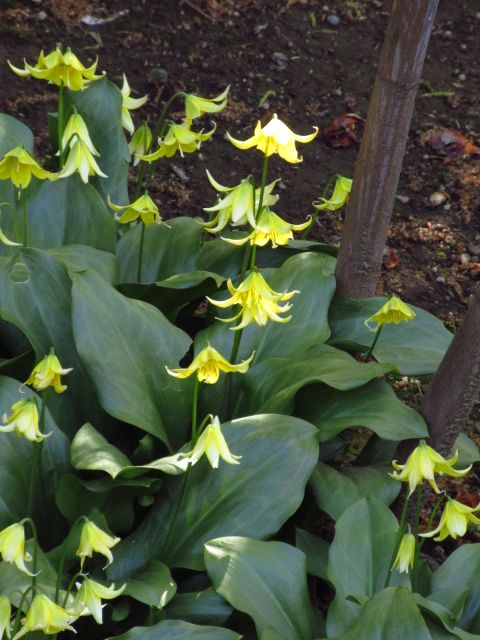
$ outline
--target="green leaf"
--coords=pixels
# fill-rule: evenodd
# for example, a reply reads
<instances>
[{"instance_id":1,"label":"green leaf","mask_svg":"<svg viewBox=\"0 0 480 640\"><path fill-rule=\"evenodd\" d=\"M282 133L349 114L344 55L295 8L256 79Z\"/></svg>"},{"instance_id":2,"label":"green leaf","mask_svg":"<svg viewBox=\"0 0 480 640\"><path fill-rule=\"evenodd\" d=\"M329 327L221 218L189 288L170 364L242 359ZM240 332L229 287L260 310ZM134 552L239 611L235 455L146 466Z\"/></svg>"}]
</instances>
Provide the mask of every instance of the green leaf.
<instances>
[{"instance_id":1,"label":"green leaf","mask_svg":"<svg viewBox=\"0 0 480 640\"><path fill-rule=\"evenodd\" d=\"M316 466L310 480L309 484L317 502L317 506L336 521L351 506L363 498L373 497L388 506L395 500L400 491L400 483L390 478L388 474L391 470L391 465L380 465L368 467L346 467L339 471L319 461Z\"/></svg>"},{"instance_id":2,"label":"green leaf","mask_svg":"<svg viewBox=\"0 0 480 640\"><path fill-rule=\"evenodd\" d=\"M307 559L307 573L317 577L328 582L327 572L328 562L329 543L315 535L303 529L296 528L296 534L295 539L297 548L305 554Z\"/></svg>"},{"instance_id":3,"label":"green leaf","mask_svg":"<svg viewBox=\"0 0 480 640\"><path fill-rule=\"evenodd\" d=\"M106 640L240 640L241 636L230 630L212 626L204 626L194 625L187 622L174 620L165 620L151 627L135 627L120 636L111 637Z\"/></svg>"},{"instance_id":4,"label":"green leaf","mask_svg":"<svg viewBox=\"0 0 480 640\"><path fill-rule=\"evenodd\" d=\"M146 303L129 299L119 293L93 271L74 274L73 285L73 329L78 350L85 365L97 389L101 405L111 415L155 435L170 447L182 445L191 410L191 380L177 380L167 374L165 366L174 367L187 351L191 342L188 336L165 319L161 312Z\"/></svg>"},{"instance_id":5,"label":"green leaf","mask_svg":"<svg viewBox=\"0 0 480 640\"><path fill-rule=\"evenodd\" d=\"M232 245L219 238L214 238L204 243L201 247L198 264L198 269L214 272L226 278L230 277L232 278L240 273L245 252L245 248Z\"/></svg>"},{"instance_id":6,"label":"green leaf","mask_svg":"<svg viewBox=\"0 0 480 640\"><path fill-rule=\"evenodd\" d=\"M329 609L327 619L327 629L329 638L346 633L359 617L360 609L358 605L347 600L348 596L372 596L384 586L394 548L398 527L398 523L392 512L383 504L375 500L360 499L345 511L336 523L334 540L330 547L328 572L328 576L336 591L336 595Z\"/></svg>"},{"instance_id":7,"label":"green leaf","mask_svg":"<svg viewBox=\"0 0 480 640\"><path fill-rule=\"evenodd\" d=\"M7 595L14 606L18 607L23 592L32 585L32 578L26 574L20 571L12 564L4 561L0 563L0 591L3 595ZM42 593L53 599L55 595L55 589L57 574L54 568L45 554L39 548L38 553L37 565L39 573L37 579L37 586ZM33 550L33 539L29 539L25 546L27 552L32 556ZM26 538L31 534L27 525L26 525ZM31 570L31 563L27 563L27 567ZM62 590L61 594L62 600L65 594Z\"/></svg>"},{"instance_id":8,"label":"green leaf","mask_svg":"<svg viewBox=\"0 0 480 640\"><path fill-rule=\"evenodd\" d=\"M480 450L476 443L464 433L460 433L456 440L452 450L452 457L458 450L458 459L456 465L462 468L480 461Z\"/></svg>"},{"instance_id":9,"label":"green leaf","mask_svg":"<svg viewBox=\"0 0 480 640\"><path fill-rule=\"evenodd\" d=\"M163 561L171 567L182 567L198 570L203 569L203 544L210 539L227 535L241 535L265 539L274 534L287 519L296 511L302 500L306 484L318 456L316 433L312 425L291 417L275 415L249 417L223 424L222 430L231 451L242 456L240 465L221 464L218 470L213 470L204 458L192 468L190 488L185 505L176 519L169 547L162 553L162 545L173 520L184 478L169 478L163 499L151 511L137 531L117 546L114 563L110 568L110 576L116 579L144 565L152 555L151 541L155 538L157 551Z\"/></svg>"},{"instance_id":10,"label":"green leaf","mask_svg":"<svg viewBox=\"0 0 480 640\"><path fill-rule=\"evenodd\" d=\"M177 593L173 600L166 606L166 614L169 619L175 619L184 620L196 624L210 624L222 626L232 614L233 610L227 602L210 587L204 591L183 593Z\"/></svg>"},{"instance_id":11,"label":"green leaf","mask_svg":"<svg viewBox=\"0 0 480 640\"><path fill-rule=\"evenodd\" d=\"M317 426L320 432L320 441L329 440L345 429L351 427L364 427L370 429L383 439L394 440L428 437L428 431L425 421L419 413L401 402L397 397L390 385L383 381L375 380L359 388L351 390L336 390L320 385L313 385L303 390L297 398L298 413L301 417Z\"/></svg>"},{"instance_id":12,"label":"green leaf","mask_svg":"<svg viewBox=\"0 0 480 640\"><path fill-rule=\"evenodd\" d=\"M303 553L291 546L281 542L262 542L242 537L225 537L211 540L205 544L205 564L216 591L236 609L253 617L258 637L269 627L286 640L305 640L313 637L313 620L306 579L306 558Z\"/></svg>"},{"instance_id":13,"label":"green leaf","mask_svg":"<svg viewBox=\"0 0 480 640\"><path fill-rule=\"evenodd\" d=\"M418 375L434 373L448 348L453 336L436 317L421 309L410 305L417 317L406 323L384 325L373 354L378 361L394 363L402 375ZM372 315L386 302L386 298L375 297L363 300L335 299L331 305L329 319L332 332L330 343L342 347L367 350L373 342L374 334L365 327L364 321Z\"/></svg>"},{"instance_id":14,"label":"green leaf","mask_svg":"<svg viewBox=\"0 0 480 640\"><path fill-rule=\"evenodd\" d=\"M146 567L128 577L127 587L123 593L149 606L161 609L174 597L177 589L176 585L167 566L157 560L152 560Z\"/></svg>"},{"instance_id":15,"label":"green leaf","mask_svg":"<svg viewBox=\"0 0 480 640\"><path fill-rule=\"evenodd\" d=\"M65 265L70 275L90 269L95 271L113 286L115 284L117 275L117 261L115 256L108 252L100 251L88 246L71 244L67 246L57 247L49 250L47 252Z\"/></svg>"},{"instance_id":16,"label":"green leaf","mask_svg":"<svg viewBox=\"0 0 480 640\"><path fill-rule=\"evenodd\" d=\"M117 86L106 77L91 83L84 91L67 92L65 96L65 110L74 105L85 121L94 145L101 156L97 160L101 169L109 178L101 178L96 176L92 179L92 183L102 195L104 199L109 195L114 203L123 204L128 202L128 165L130 158L128 146L121 124L122 96Z\"/></svg>"},{"instance_id":17,"label":"green leaf","mask_svg":"<svg viewBox=\"0 0 480 640\"><path fill-rule=\"evenodd\" d=\"M28 152L32 155L34 144L34 137L32 132L25 124L13 117L3 113L0 113L0 159L10 150L17 146L23 147Z\"/></svg>"}]
</instances>

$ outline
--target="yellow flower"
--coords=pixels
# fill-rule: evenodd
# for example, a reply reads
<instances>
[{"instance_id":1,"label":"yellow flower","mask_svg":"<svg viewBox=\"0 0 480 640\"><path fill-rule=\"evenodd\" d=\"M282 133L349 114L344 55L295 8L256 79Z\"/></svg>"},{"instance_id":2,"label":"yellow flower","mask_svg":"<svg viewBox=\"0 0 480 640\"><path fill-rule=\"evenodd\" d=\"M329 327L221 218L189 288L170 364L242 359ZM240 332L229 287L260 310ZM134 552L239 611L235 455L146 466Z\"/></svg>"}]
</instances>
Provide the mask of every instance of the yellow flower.
<instances>
[{"instance_id":1,"label":"yellow flower","mask_svg":"<svg viewBox=\"0 0 480 640\"><path fill-rule=\"evenodd\" d=\"M39 416L37 406L35 399L24 399L14 403L11 407L11 411L9 417L4 413L3 420L4 426L0 427L0 432L10 432L15 430L17 434L32 442L40 442L51 434L44 434L39 431Z\"/></svg>"},{"instance_id":2,"label":"yellow flower","mask_svg":"<svg viewBox=\"0 0 480 640\"><path fill-rule=\"evenodd\" d=\"M193 465L194 465L205 453L213 469L218 469L220 458L229 464L238 464L242 456L238 456L231 453L221 430L220 420L217 416L210 415L210 422L205 428L198 439L192 451L186 454L186 460Z\"/></svg>"},{"instance_id":3,"label":"yellow flower","mask_svg":"<svg viewBox=\"0 0 480 640\"><path fill-rule=\"evenodd\" d=\"M25 561L31 561L31 555L25 552L25 535L24 528L20 523L15 523L4 529L0 533L0 553L4 561L15 565L22 572L30 576L34 575L25 567Z\"/></svg>"},{"instance_id":4,"label":"yellow flower","mask_svg":"<svg viewBox=\"0 0 480 640\"><path fill-rule=\"evenodd\" d=\"M202 98L193 94L185 94L185 107L186 119L190 121L201 116L206 113L213 113L218 112L224 109L226 105L230 86L227 87L221 94L214 98L210 99Z\"/></svg>"},{"instance_id":5,"label":"yellow flower","mask_svg":"<svg viewBox=\"0 0 480 640\"><path fill-rule=\"evenodd\" d=\"M72 146L77 139L81 140L92 154L98 156L99 154L94 146L89 134L89 132L85 122L79 113L75 112L69 118L62 137L62 149L64 149L68 146Z\"/></svg>"},{"instance_id":6,"label":"yellow flower","mask_svg":"<svg viewBox=\"0 0 480 640\"><path fill-rule=\"evenodd\" d=\"M437 528L429 533L419 534L423 537L432 537L437 534L440 534L434 540L439 542L444 540L449 535L454 539L461 537L466 533L468 521L476 525L480 525L480 519L472 514L480 509L480 504L473 508L468 507L457 501L447 496L448 500L441 517Z\"/></svg>"},{"instance_id":7,"label":"yellow flower","mask_svg":"<svg viewBox=\"0 0 480 640\"><path fill-rule=\"evenodd\" d=\"M85 67L71 51L68 47L64 54L58 46L57 48L46 56L41 50L36 65L32 66L24 61L25 68L23 70L15 67L9 62L8 63L13 72L22 77L31 76L38 79L44 79L58 86L64 86L73 91L83 90L86 85L90 82L99 79L103 75L95 75L97 64L97 60L89 67Z\"/></svg>"},{"instance_id":8,"label":"yellow flower","mask_svg":"<svg viewBox=\"0 0 480 640\"><path fill-rule=\"evenodd\" d=\"M106 600L110 600L119 596L125 589L127 585L125 584L118 589L115 589L113 583L109 588L88 578L85 578L80 586L77 582L77 587L80 587L75 597L74 608L76 615L88 615L89 612L98 624L103 624L102 607L102 599Z\"/></svg>"},{"instance_id":9,"label":"yellow flower","mask_svg":"<svg viewBox=\"0 0 480 640\"><path fill-rule=\"evenodd\" d=\"M171 123L167 132L163 140L158 139L159 148L151 154L140 156L140 159L147 162L151 162L163 157L171 158L178 150L182 157L187 153L192 153L196 151L200 148L201 142L208 140L214 133L216 129L216 125L208 133L195 132L190 129L190 122L185 121L181 124Z\"/></svg>"},{"instance_id":10,"label":"yellow flower","mask_svg":"<svg viewBox=\"0 0 480 640\"><path fill-rule=\"evenodd\" d=\"M258 206L260 193L260 188L255 189L255 197L254 199L253 188L248 178L243 180L235 187L226 187L217 182L207 170L207 176L214 189L221 193L228 193L223 198L212 207L204 208L206 212L216 212L215 218L203 224L203 225L209 233L216 233L224 228L229 222L233 226L243 225L248 223L252 226L255 226L255 214ZM263 201L264 205L272 205L276 203L278 199L278 195L272 195L272 191L275 185L278 180L276 180L265 187Z\"/></svg>"},{"instance_id":11,"label":"yellow flower","mask_svg":"<svg viewBox=\"0 0 480 640\"><path fill-rule=\"evenodd\" d=\"M241 306L239 313L233 317L222 321L231 322L241 318L241 323L232 329L239 330L253 322L264 327L269 319L281 323L289 322L292 316L282 318L277 314L288 312L292 305L288 304L281 306L277 302L289 300L300 291L280 292L273 291L259 272L252 271L242 283L236 289L229 278L226 286L233 297L223 301L218 301L207 298L212 304L222 308L227 308L236 304Z\"/></svg>"},{"instance_id":12,"label":"yellow flower","mask_svg":"<svg viewBox=\"0 0 480 640\"><path fill-rule=\"evenodd\" d=\"M461 470L454 469L452 465L458 460L458 450L451 459L447 460L440 454L421 440L419 444L413 451L408 458L405 464L399 465L396 460L392 461L392 465L396 471L401 472L390 474L393 479L409 483L410 495L412 494L416 487L422 483L425 478L436 492L441 493L434 479L434 474L437 473L441 475L445 474L454 477L461 477L470 471L471 465L465 469Z\"/></svg>"},{"instance_id":13,"label":"yellow flower","mask_svg":"<svg viewBox=\"0 0 480 640\"><path fill-rule=\"evenodd\" d=\"M106 178L108 176L102 172L87 144L76 135L71 138L70 149L65 165L59 175L61 179L69 176L78 171L83 182L88 183L89 176L96 175Z\"/></svg>"},{"instance_id":14,"label":"yellow flower","mask_svg":"<svg viewBox=\"0 0 480 640\"><path fill-rule=\"evenodd\" d=\"M250 363L254 357L254 353L246 360L236 365L230 363L216 350L208 344L193 360L189 367L185 368L170 369L166 367L167 372L174 377L182 379L186 378L196 373L199 381L209 384L215 384L218 380L220 372L233 373L237 372L244 373L248 370Z\"/></svg>"},{"instance_id":15,"label":"yellow flower","mask_svg":"<svg viewBox=\"0 0 480 640\"><path fill-rule=\"evenodd\" d=\"M146 191L145 194L140 197L131 204L123 206L113 204L108 196L108 205L116 212L124 211L124 213L120 216L115 215L115 219L122 224L128 223L140 217L144 224L158 224L163 222L156 205Z\"/></svg>"},{"instance_id":16,"label":"yellow flower","mask_svg":"<svg viewBox=\"0 0 480 640\"><path fill-rule=\"evenodd\" d=\"M318 132L318 128L314 127L315 130L313 134L303 136L296 134L292 131L274 114L272 119L263 129L260 121L258 121L253 136L245 141L240 141L235 139L227 132L227 138L233 145L243 150L253 147L255 147L261 151L267 156L278 153L280 157L290 163L298 163L303 160L298 155L295 144L296 142L307 143L313 140L316 136Z\"/></svg>"},{"instance_id":17,"label":"yellow flower","mask_svg":"<svg viewBox=\"0 0 480 640\"><path fill-rule=\"evenodd\" d=\"M146 103L147 99L147 95L137 99L130 97L131 91L125 74L123 74L123 83L121 91L122 97L122 125L131 135L134 130L134 126L132 118L130 114L130 110L138 109Z\"/></svg>"},{"instance_id":18,"label":"yellow flower","mask_svg":"<svg viewBox=\"0 0 480 640\"><path fill-rule=\"evenodd\" d=\"M12 640L17 640L30 632L41 631L45 634L52 635L66 630L75 631L70 625L77 617L63 608L56 604L44 594L37 594L34 598L27 612L26 617L22 619L22 627Z\"/></svg>"},{"instance_id":19,"label":"yellow flower","mask_svg":"<svg viewBox=\"0 0 480 640\"><path fill-rule=\"evenodd\" d=\"M231 244L239 246L248 242L252 245L265 246L270 240L272 243L272 247L275 248L279 245L287 245L289 240L293 238L293 231L300 231L306 229L311 223L311 215L305 223L296 225L288 223L277 215L267 207L263 207L252 232L244 238L240 239L233 239L221 237L222 239Z\"/></svg>"},{"instance_id":20,"label":"yellow flower","mask_svg":"<svg viewBox=\"0 0 480 640\"><path fill-rule=\"evenodd\" d=\"M319 201L313 202L313 206L318 210L322 210L327 209L333 211L343 207L348 200L352 185L352 180L342 176L338 176L335 185L333 192L330 198L328 199L321 197Z\"/></svg>"},{"instance_id":21,"label":"yellow flower","mask_svg":"<svg viewBox=\"0 0 480 640\"><path fill-rule=\"evenodd\" d=\"M6 595L0 595L0 640L2 640L5 633L9 639L11 636L10 624L11 612L11 605L10 601Z\"/></svg>"},{"instance_id":22,"label":"yellow flower","mask_svg":"<svg viewBox=\"0 0 480 640\"><path fill-rule=\"evenodd\" d=\"M407 532L402 538L399 549L392 568L396 568L399 573L409 573L409 568L413 568L415 553L415 537L411 532Z\"/></svg>"},{"instance_id":23,"label":"yellow flower","mask_svg":"<svg viewBox=\"0 0 480 640\"><path fill-rule=\"evenodd\" d=\"M30 183L32 175L41 180L45 179L56 180L59 176L42 168L27 151L20 147L15 147L5 154L0 162L0 180L5 180L9 179L17 189L25 189Z\"/></svg>"},{"instance_id":24,"label":"yellow flower","mask_svg":"<svg viewBox=\"0 0 480 640\"><path fill-rule=\"evenodd\" d=\"M52 385L57 393L62 393L67 389L67 385L62 385L60 376L68 374L73 368L63 369L58 358L54 353L53 347L48 356L46 356L35 366L25 384L29 385L38 391L41 391Z\"/></svg>"},{"instance_id":25,"label":"yellow flower","mask_svg":"<svg viewBox=\"0 0 480 640\"><path fill-rule=\"evenodd\" d=\"M374 314L363 322L370 331L375 332L384 324L405 322L411 320L416 317L415 312L405 303L401 299L394 295L391 295L385 304ZM370 326L371 323L376 323L376 326Z\"/></svg>"},{"instance_id":26,"label":"yellow flower","mask_svg":"<svg viewBox=\"0 0 480 640\"><path fill-rule=\"evenodd\" d=\"M110 550L120 541L120 538L112 536L101 529L90 520L86 519L82 528L79 546L75 554L80 557L80 563L82 569L86 557L92 557L94 551L106 557L108 561L106 567L113 561L113 556Z\"/></svg>"},{"instance_id":27,"label":"yellow flower","mask_svg":"<svg viewBox=\"0 0 480 640\"><path fill-rule=\"evenodd\" d=\"M135 167L139 163L141 158L150 148L152 140L152 133L147 123L143 123L134 133L128 146L131 154L135 157L133 163Z\"/></svg>"}]
</instances>

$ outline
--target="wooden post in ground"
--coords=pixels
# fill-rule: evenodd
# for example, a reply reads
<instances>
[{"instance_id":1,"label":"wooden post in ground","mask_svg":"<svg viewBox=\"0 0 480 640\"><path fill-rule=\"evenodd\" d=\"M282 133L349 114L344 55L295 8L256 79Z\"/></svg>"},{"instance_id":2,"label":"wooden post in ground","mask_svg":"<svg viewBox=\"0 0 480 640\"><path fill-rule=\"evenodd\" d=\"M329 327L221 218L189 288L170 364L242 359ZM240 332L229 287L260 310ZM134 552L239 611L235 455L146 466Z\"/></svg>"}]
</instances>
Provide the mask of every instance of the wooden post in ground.
<instances>
[{"instance_id":1,"label":"wooden post in ground","mask_svg":"<svg viewBox=\"0 0 480 640\"><path fill-rule=\"evenodd\" d=\"M437 7L439 0L393 0L389 20L368 113L366 125L354 174L352 191L346 214L335 275L337 280L337 293L343 297L364 298L374 295L382 263L383 251L387 237L392 209L399 178L416 94Z\"/></svg>"}]
</instances>

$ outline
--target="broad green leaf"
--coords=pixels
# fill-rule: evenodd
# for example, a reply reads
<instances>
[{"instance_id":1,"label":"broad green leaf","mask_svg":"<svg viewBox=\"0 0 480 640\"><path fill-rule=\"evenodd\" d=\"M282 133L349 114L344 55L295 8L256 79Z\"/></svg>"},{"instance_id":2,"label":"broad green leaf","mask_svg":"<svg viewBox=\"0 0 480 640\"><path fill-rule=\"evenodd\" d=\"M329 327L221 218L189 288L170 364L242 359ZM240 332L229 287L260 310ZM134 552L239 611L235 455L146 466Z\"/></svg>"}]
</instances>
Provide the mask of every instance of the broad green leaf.
<instances>
[{"instance_id":1,"label":"broad green leaf","mask_svg":"<svg viewBox=\"0 0 480 640\"><path fill-rule=\"evenodd\" d=\"M335 537L330 547L329 557L328 576L336 591L335 597L329 608L327 618L327 630L330 638L346 633L359 617L360 609L358 605L347 600L348 596L372 596L383 588L393 552L398 528L398 523L392 512L381 502L374 500L361 499L348 508L337 521L335 529Z\"/></svg>"},{"instance_id":2,"label":"broad green leaf","mask_svg":"<svg viewBox=\"0 0 480 640\"><path fill-rule=\"evenodd\" d=\"M157 560L152 560L146 567L128 577L127 586L124 593L149 606L161 609L174 597L177 589L176 585L167 566Z\"/></svg>"},{"instance_id":3,"label":"broad green leaf","mask_svg":"<svg viewBox=\"0 0 480 640\"><path fill-rule=\"evenodd\" d=\"M468 590L463 591L458 594L450 590L444 590L438 600L430 598L424 598L418 593L414 593L415 600L421 611L438 620L443 625L446 630L453 632L457 621L461 614ZM442 603L438 602L445 596L445 591L449 591L452 597L451 600L453 607L460 605L459 615L454 615L449 606L450 602Z\"/></svg>"},{"instance_id":4,"label":"broad green leaf","mask_svg":"<svg viewBox=\"0 0 480 640\"><path fill-rule=\"evenodd\" d=\"M306 422L286 416L265 415L249 417L223 424L222 430L231 451L242 458L239 465L231 465L221 462L219 469L213 470L204 458L192 468L190 487L185 504L176 518L168 549L162 549L166 535L174 517L183 483L183 476L166 480L166 490L162 499L150 512L137 531L116 547L115 560L109 571L112 578L118 578L146 564L152 553L151 539L155 539L158 557L171 567L182 567L198 570L203 569L203 544L212 538L230 535L240 535L258 538L269 538L296 511L302 500L306 484L318 456L315 428Z\"/></svg>"},{"instance_id":5,"label":"broad green leaf","mask_svg":"<svg viewBox=\"0 0 480 640\"><path fill-rule=\"evenodd\" d=\"M321 441L329 440L347 428L360 426L370 429L383 439L389 440L428 437L426 422L418 412L404 404L398 399L390 385L383 381L375 380L359 388L350 390L333 390L322 385L313 385L303 390L297 398L297 411L300 416L318 427Z\"/></svg>"},{"instance_id":6,"label":"broad green leaf","mask_svg":"<svg viewBox=\"0 0 480 640\"><path fill-rule=\"evenodd\" d=\"M109 178L92 177L92 183L102 195L104 199L109 195L114 203L123 204L128 202L128 165L130 158L128 146L121 124L122 97L118 88L106 77L91 83L84 91L67 92L65 98L65 110L74 105L85 121L93 142L100 155L97 161L102 170Z\"/></svg>"},{"instance_id":7,"label":"broad green leaf","mask_svg":"<svg viewBox=\"0 0 480 640\"><path fill-rule=\"evenodd\" d=\"M230 277L232 278L240 273L245 252L245 248L232 245L219 238L216 238L208 240L202 244L200 251L198 265L198 269L214 272L226 278Z\"/></svg>"},{"instance_id":8,"label":"broad green leaf","mask_svg":"<svg viewBox=\"0 0 480 640\"><path fill-rule=\"evenodd\" d=\"M412 321L396 324L384 325L373 354L378 361L394 363L402 375L417 375L434 373L448 348L453 336L444 326L441 321L422 309L410 305L417 315ZM375 297L362 300L344 299L335 299L331 305L329 318L332 334L330 340L331 344L356 350L367 350L373 342L374 334L365 327L364 321L372 315L386 302L386 298Z\"/></svg>"},{"instance_id":9,"label":"broad green leaf","mask_svg":"<svg viewBox=\"0 0 480 640\"><path fill-rule=\"evenodd\" d=\"M203 591L195 592L177 593L173 599L166 607L166 614L169 619L175 619L182 620L196 624L209 624L221 626L226 622L231 615L233 611L232 607L219 595L211 587Z\"/></svg>"},{"instance_id":10,"label":"broad green leaf","mask_svg":"<svg viewBox=\"0 0 480 640\"><path fill-rule=\"evenodd\" d=\"M15 118L4 113L0 113L0 159L10 150L17 146L23 147L27 152L32 153L34 144L34 137L32 131L24 124Z\"/></svg>"},{"instance_id":11,"label":"broad green leaf","mask_svg":"<svg viewBox=\"0 0 480 640\"><path fill-rule=\"evenodd\" d=\"M141 283L153 283L165 280L173 276L196 270L201 241L202 229L199 223L192 218L180 217L168 221L168 226L164 224L145 226L145 232L142 264ZM137 275L141 230L142 224L137 224L123 235L118 243L117 251L120 267L119 282L124 283L137 283Z\"/></svg>"},{"instance_id":12,"label":"broad green leaf","mask_svg":"<svg viewBox=\"0 0 480 640\"><path fill-rule=\"evenodd\" d=\"M174 620L165 620L151 627L135 627L120 636L111 637L106 640L240 640L241 636L232 631L218 627L194 625L187 622Z\"/></svg>"},{"instance_id":13,"label":"broad green leaf","mask_svg":"<svg viewBox=\"0 0 480 640\"><path fill-rule=\"evenodd\" d=\"M306 556L296 548L281 542L263 542L243 537L225 537L211 540L205 544L205 565L216 591L236 609L253 617L258 637L269 627L286 640L306 640L313 637L313 620L306 579Z\"/></svg>"},{"instance_id":14,"label":"broad green leaf","mask_svg":"<svg viewBox=\"0 0 480 640\"><path fill-rule=\"evenodd\" d=\"M307 573L317 577L328 582L327 572L328 564L328 554L330 546L328 542L309 532L300 528L296 528L296 547L302 551L306 555L307 563Z\"/></svg>"},{"instance_id":15,"label":"broad green leaf","mask_svg":"<svg viewBox=\"0 0 480 640\"><path fill-rule=\"evenodd\" d=\"M117 276L117 261L114 255L110 253L98 250L85 245L79 245L71 244L67 246L57 247L49 250L48 253L64 264L67 268L69 275L89 269L94 270L113 286L115 284Z\"/></svg>"},{"instance_id":16,"label":"broad green leaf","mask_svg":"<svg viewBox=\"0 0 480 640\"><path fill-rule=\"evenodd\" d=\"M101 405L111 415L123 421L136 426L160 438L170 447L182 444L191 409L191 380L178 380L168 375L164 366L175 367L188 349L191 341L185 333L166 320L160 311L145 303L127 298L119 293L93 271L74 274L73 283L73 329L78 350L85 365L96 386Z\"/></svg>"},{"instance_id":17,"label":"broad green leaf","mask_svg":"<svg viewBox=\"0 0 480 640\"><path fill-rule=\"evenodd\" d=\"M458 450L458 459L456 464L461 468L480 461L480 449L474 441L464 433L460 433L454 444L452 451L453 456Z\"/></svg>"},{"instance_id":18,"label":"broad green leaf","mask_svg":"<svg viewBox=\"0 0 480 640\"><path fill-rule=\"evenodd\" d=\"M310 479L310 487L315 497L317 506L336 521L351 506L363 498L373 497L388 506L395 500L401 489L401 484L388 476L392 466L384 465L356 467L350 466L345 467L340 471L321 462L318 462Z\"/></svg>"}]
</instances>

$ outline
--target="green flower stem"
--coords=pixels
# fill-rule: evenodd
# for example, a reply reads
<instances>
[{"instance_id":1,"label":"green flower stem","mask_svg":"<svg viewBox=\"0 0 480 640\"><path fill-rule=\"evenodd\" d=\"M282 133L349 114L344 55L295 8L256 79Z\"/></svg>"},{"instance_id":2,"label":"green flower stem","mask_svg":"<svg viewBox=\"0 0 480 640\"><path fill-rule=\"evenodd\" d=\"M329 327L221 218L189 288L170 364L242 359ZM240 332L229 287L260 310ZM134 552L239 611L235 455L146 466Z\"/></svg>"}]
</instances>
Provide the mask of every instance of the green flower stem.
<instances>
[{"instance_id":1,"label":"green flower stem","mask_svg":"<svg viewBox=\"0 0 480 640\"><path fill-rule=\"evenodd\" d=\"M33 596L35 596L36 588L37 570L38 564L38 538L37 529L35 523L32 518L27 517L20 521L20 525L29 524L32 533L33 543L33 547L32 578L32 584L31 588L32 590Z\"/></svg>"},{"instance_id":2,"label":"green flower stem","mask_svg":"<svg viewBox=\"0 0 480 640\"><path fill-rule=\"evenodd\" d=\"M259 200L258 205L255 216L255 220L258 220L259 215L263 206L264 193L265 189L268 172L268 168L269 156L265 155L263 164L263 168L261 181L260 188ZM267 144L266 153L268 152L268 146Z\"/></svg>"},{"instance_id":3,"label":"green flower stem","mask_svg":"<svg viewBox=\"0 0 480 640\"><path fill-rule=\"evenodd\" d=\"M62 142L64 126L64 87L63 82L59 85L58 104L58 117L57 121L58 133L58 142L59 164L59 169L63 169L64 151L62 148Z\"/></svg>"},{"instance_id":4,"label":"green flower stem","mask_svg":"<svg viewBox=\"0 0 480 640\"><path fill-rule=\"evenodd\" d=\"M76 519L71 528L68 535L63 541L61 550L59 563L57 573L56 583L55 590L55 596L54 600L56 604L59 604L59 596L61 587L61 583L64 571L64 567L67 553L69 545L70 536L75 530L79 522L87 519L82 515Z\"/></svg>"},{"instance_id":5,"label":"green flower stem","mask_svg":"<svg viewBox=\"0 0 480 640\"><path fill-rule=\"evenodd\" d=\"M26 200L26 196L23 190L19 188L18 195L18 199L21 205L22 210L23 228L23 233L22 244L25 249L27 246L27 215Z\"/></svg>"},{"instance_id":6,"label":"green flower stem","mask_svg":"<svg viewBox=\"0 0 480 640\"><path fill-rule=\"evenodd\" d=\"M191 432L192 446L195 446L197 438L197 424L198 406L199 384L198 376L196 374L195 376L192 406L192 413Z\"/></svg>"},{"instance_id":7,"label":"green flower stem","mask_svg":"<svg viewBox=\"0 0 480 640\"><path fill-rule=\"evenodd\" d=\"M435 504L429 517L426 526L426 531L430 530L432 524L445 497L444 492L437 497ZM426 538L422 538L419 542L418 546L420 553L422 547L426 540Z\"/></svg>"},{"instance_id":8,"label":"green flower stem","mask_svg":"<svg viewBox=\"0 0 480 640\"><path fill-rule=\"evenodd\" d=\"M84 575L82 571L79 571L73 576L68 585L65 594L62 605L61 605L64 610L67 604L68 600L68 599L75 584L76 580Z\"/></svg>"},{"instance_id":9,"label":"green flower stem","mask_svg":"<svg viewBox=\"0 0 480 640\"><path fill-rule=\"evenodd\" d=\"M319 211L315 210L315 211L312 215L312 221L310 225L306 228L301 237L302 240L307 239L313 227L319 216ZM321 198L326 199L331 187L332 183L340 176L336 173L330 176L324 189Z\"/></svg>"},{"instance_id":10,"label":"green flower stem","mask_svg":"<svg viewBox=\"0 0 480 640\"><path fill-rule=\"evenodd\" d=\"M13 628L11 632L11 637L14 637L19 630L21 622L20 621L23 606L28 595L32 590L32 586L29 586L23 593L17 609L14 621Z\"/></svg>"},{"instance_id":11,"label":"green flower stem","mask_svg":"<svg viewBox=\"0 0 480 640\"><path fill-rule=\"evenodd\" d=\"M394 548L390 562L384 586L384 588L388 588L393 572L393 566L400 546L404 531L407 511L410 496L407 492L405 499L398 530Z\"/></svg>"},{"instance_id":12,"label":"green flower stem","mask_svg":"<svg viewBox=\"0 0 480 640\"><path fill-rule=\"evenodd\" d=\"M383 328L383 323L377 330L373 341L366 355L365 360L366 361L368 361L372 354L378 340L381 332Z\"/></svg>"},{"instance_id":13,"label":"green flower stem","mask_svg":"<svg viewBox=\"0 0 480 640\"><path fill-rule=\"evenodd\" d=\"M415 516L414 525L415 549L414 561L412 573L412 591L415 592L417 587L418 569L418 563L420 554L419 541L419 536L420 512L422 492L422 487L420 483L416 490Z\"/></svg>"},{"instance_id":14,"label":"green flower stem","mask_svg":"<svg viewBox=\"0 0 480 640\"><path fill-rule=\"evenodd\" d=\"M143 252L144 246L145 228L145 224L143 221L139 223L142 225L140 240L139 253L137 271L137 275L136 279L137 283L140 283L141 277L142 268Z\"/></svg>"},{"instance_id":15,"label":"green flower stem","mask_svg":"<svg viewBox=\"0 0 480 640\"><path fill-rule=\"evenodd\" d=\"M43 440L37 443L33 442L34 452L32 466L30 470L30 477L27 507L27 513L28 517L33 518L33 503L36 478L40 466L43 444ZM43 390L41 398L41 406L39 422L39 428L40 432L44 433L45 415L47 390Z\"/></svg>"}]
</instances>

